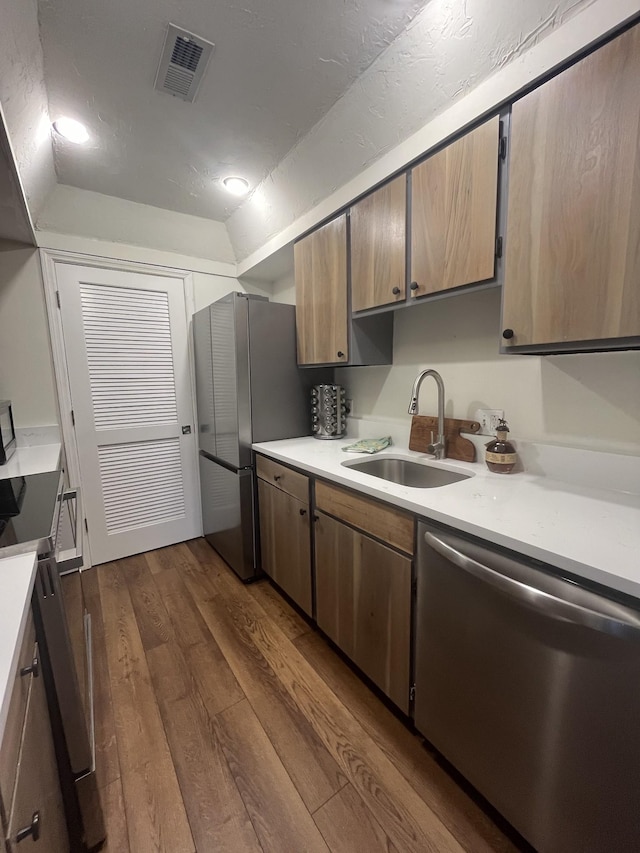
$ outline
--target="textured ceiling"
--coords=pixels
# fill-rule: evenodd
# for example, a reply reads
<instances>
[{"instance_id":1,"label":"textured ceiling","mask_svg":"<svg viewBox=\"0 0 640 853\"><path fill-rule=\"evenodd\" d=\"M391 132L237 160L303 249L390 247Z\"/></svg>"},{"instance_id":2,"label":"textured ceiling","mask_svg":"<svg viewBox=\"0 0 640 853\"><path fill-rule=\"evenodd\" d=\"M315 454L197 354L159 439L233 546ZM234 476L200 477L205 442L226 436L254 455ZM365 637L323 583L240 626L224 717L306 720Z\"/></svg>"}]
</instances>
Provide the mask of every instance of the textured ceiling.
<instances>
[{"instance_id":1,"label":"textured ceiling","mask_svg":"<svg viewBox=\"0 0 640 853\"><path fill-rule=\"evenodd\" d=\"M499 70L508 66L571 19L592 6L611 6L611 0L431 0L389 47L359 77L304 138L295 145L250 197L225 222L238 260L245 259L326 198L466 95Z\"/></svg>"},{"instance_id":2,"label":"textured ceiling","mask_svg":"<svg viewBox=\"0 0 640 853\"><path fill-rule=\"evenodd\" d=\"M66 114L85 122L92 136L90 144L80 147L55 139L55 163L59 183L207 218L226 219L240 202L218 185L221 178L229 174L243 174L255 187L426 5L424 0L246 0L242 3L225 0L51 0L40 0L38 11L51 118ZM217 44L195 102L190 104L154 90L154 79L167 25L170 21Z\"/></svg>"}]
</instances>

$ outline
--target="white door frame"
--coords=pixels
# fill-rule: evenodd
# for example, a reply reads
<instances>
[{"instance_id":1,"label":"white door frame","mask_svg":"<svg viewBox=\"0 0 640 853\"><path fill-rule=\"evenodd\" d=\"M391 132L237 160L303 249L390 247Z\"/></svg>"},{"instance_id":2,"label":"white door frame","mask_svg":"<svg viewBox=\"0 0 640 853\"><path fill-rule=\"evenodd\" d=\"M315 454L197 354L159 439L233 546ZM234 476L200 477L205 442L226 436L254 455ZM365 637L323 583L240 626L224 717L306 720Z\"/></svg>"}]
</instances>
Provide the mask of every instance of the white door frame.
<instances>
[{"instance_id":1,"label":"white door frame","mask_svg":"<svg viewBox=\"0 0 640 853\"><path fill-rule=\"evenodd\" d=\"M46 309L50 334L52 357L57 393L58 410L70 484L82 486L82 482L75 431L72 418L72 404L61 315L58 305L56 263L95 267L109 270L140 273L182 279L184 292L186 316L188 324L195 310L193 274L187 270L95 256L60 250L39 249L43 278ZM193 415L193 423L197 424L195 371L191 324L188 330L189 351L188 355ZM87 569L92 565L89 543L85 537L84 550L84 564ZM196 474L199 482L198 448L196 439L194 446ZM200 514L199 496L195 503ZM202 527L201 514L197 526Z\"/></svg>"}]
</instances>

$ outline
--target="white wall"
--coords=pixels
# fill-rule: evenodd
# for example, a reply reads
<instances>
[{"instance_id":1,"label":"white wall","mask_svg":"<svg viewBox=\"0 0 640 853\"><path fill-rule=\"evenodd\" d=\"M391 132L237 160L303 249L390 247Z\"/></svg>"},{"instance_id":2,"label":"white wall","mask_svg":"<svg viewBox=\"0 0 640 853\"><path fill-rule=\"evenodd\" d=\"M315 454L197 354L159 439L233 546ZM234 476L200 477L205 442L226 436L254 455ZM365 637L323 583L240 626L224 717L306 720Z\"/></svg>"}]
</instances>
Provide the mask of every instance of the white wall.
<instances>
[{"instance_id":1,"label":"white wall","mask_svg":"<svg viewBox=\"0 0 640 853\"><path fill-rule=\"evenodd\" d=\"M295 305L295 279L293 270L273 283L270 294L270 299L275 302Z\"/></svg>"},{"instance_id":2,"label":"white wall","mask_svg":"<svg viewBox=\"0 0 640 853\"><path fill-rule=\"evenodd\" d=\"M593 353L542 357L499 355L500 313L500 294L498 290L488 290L401 309L395 313L393 366L384 367L343 368L336 370L336 381L346 386L347 396L354 400L353 415L408 420L407 409L413 380L419 371L428 367L437 369L443 377L446 391L446 413L448 417L471 418L478 407L504 409L514 437L524 439L626 453L640 453L640 352ZM426 380L421 390L420 409L423 414L436 415L436 388L432 380Z\"/></svg>"},{"instance_id":3,"label":"white wall","mask_svg":"<svg viewBox=\"0 0 640 853\"><path fill-rule=\"evenodd\" d=\"M64 185L58 185L49 197L36 222L36 228L40 231L148 248L194 258L205 259L235 266L235 258L225 225L219 222L166 210ZM39 235L38 245L47 245L47 235Z\"/></svg>"},{"instance_id":4,"label":"white wall","mask_svg":"<svg viewBox=\"0 0 640 853\"><path fill-rule=\"evenodd\" d=\"M0 398L12 400L16 428L53 425L58 423L53 372L39 258L36 249L23 249L0 252Z\"/></svg>"},{"instance_id":5,"label":"white wall","mask_svg":"<svg viewBox=\"0 0 640 853\"><path fill-rule=\"evenodd\" d=\"M197 272L193 274L195 312L205 307L220 298L233 291L245 292L246 290L238 280L232 277L206 274Z\"/></svg>"}]
</instances>

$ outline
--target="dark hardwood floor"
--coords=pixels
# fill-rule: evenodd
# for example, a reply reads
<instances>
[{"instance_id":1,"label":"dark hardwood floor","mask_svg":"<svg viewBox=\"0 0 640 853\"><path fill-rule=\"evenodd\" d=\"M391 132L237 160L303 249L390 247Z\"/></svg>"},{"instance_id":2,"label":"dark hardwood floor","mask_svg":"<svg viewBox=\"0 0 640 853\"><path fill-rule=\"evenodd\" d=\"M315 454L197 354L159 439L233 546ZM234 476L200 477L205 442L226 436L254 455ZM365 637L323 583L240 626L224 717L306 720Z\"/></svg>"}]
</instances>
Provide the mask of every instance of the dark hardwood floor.
<instances>
[{"instance_id":1,"label":"dark hardwood floor","mask_svg":"<svg viewBox=\"0 0 640 853\"><path fill-rule=\"evenodd\" d=\"M204 540L196 540L95 568L84 574L95 619L96 726L98 777L109 835L107 853L243 851L343 851L347 853L382 851L515 851L516 847L399 720L265 580L245 587Z\"/></svg>"}]
</instances>

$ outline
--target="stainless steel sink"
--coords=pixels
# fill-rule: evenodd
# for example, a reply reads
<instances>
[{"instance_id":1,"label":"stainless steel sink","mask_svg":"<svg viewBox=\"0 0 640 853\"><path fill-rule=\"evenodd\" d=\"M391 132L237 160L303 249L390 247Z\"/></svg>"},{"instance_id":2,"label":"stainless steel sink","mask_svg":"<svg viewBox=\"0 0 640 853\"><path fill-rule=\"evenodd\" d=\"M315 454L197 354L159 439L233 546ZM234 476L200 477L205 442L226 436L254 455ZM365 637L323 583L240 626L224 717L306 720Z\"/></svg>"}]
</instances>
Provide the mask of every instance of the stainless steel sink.
<instances>
[{"instance_id":1,"label":"stainless steel sink","mask_svg":"<svg viewBox=\"0 0 640 853\"><path fill-rule=\"evenodd\" d=\"M422 463L416 462L407 459L386 456L357 462L347 461L340 463L345 467L401 485L418 488L436 488L462 481L471 477L473 475L456 472Z\"/></svg>"}]
</instances>

